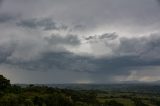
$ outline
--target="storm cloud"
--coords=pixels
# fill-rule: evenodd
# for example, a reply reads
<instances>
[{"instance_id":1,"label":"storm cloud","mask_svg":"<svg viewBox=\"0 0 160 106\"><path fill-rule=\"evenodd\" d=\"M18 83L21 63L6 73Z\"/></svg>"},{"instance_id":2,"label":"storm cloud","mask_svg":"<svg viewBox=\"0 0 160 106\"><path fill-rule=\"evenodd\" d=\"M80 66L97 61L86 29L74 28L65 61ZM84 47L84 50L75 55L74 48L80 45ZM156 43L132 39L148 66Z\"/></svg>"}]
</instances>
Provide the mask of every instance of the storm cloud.
<instances>
[{"instance_id":1,"label":"storm cloud","mask_svg":"<svg viewBox=\"0 0 160 106\"><path fill-rule=\"evenodd\" d=\"M92 56L83 56L77 55L66 50L62 51L50 51L55 48L47 50L43 52L38 52L36 55L41 54L39 58L37 58L26 61L21 58L18 60L15 58L11 58L16 50L16 49L20 49L15 47L14 51L12 47L1 47L1 63L9 64L17 67L24 68L24 69L37 71L38 70L56 70L79 71L93 73L105 73L107 76L119 74L128 74L130 71L130 69L136 69L149 66L159 66L160 64L159 56L160 44L160 36L156 34L155 35L151 35L147 37L133 38L120 38L120 43L118 47L113 53L112 57L102 57L96 58ZM61 44L68 45L68 44L73 45L80 45L79 39L75 36L69 35L65 38L58 36L53 35L49 40L49 38L45 39L49 44L57 45ZM23 47L23 49L28 49L25 52L30 52L31 47L35 45L31 45L26 48ZM25 46L28 44L24 44ZM37 46L35 48L39 46L37 44Z\"/></svg>"},{"instance_id":2,"label":"storm cloud","mask_svg":"<svg viewBox=\"0 0 160 106\"><path fill-rule=\"evenodd\" d=\"M160 16L159 12L160 8L159 4L159 0L119 0L121 1L113 0L103 0L99 1L95 0L80 0L82 1L74 0L27 0L29 1L21 0L0 0L0 73L5 74L12 79L15 83L20 81L25 82L26 75L35 82L41 83L43 74L47 77L45 83L51 82L54 78L55 82L65 83L66 80L68 83L81 82L81 81L102 83L115 82L119 80L136 80L140 80L149 81L160 80L154 75L160 75L158 72L160 64L160 58L159 54L160 50ZM21 73L22 77L18 80L16 76ZM34 73L37 77L37 79L30 74L28 73ZM136 75L141 72L140 76ZM146 75L148 79L146 80ZM23 77L25 77L25 81Z\"/></svg>"}]
</instances>

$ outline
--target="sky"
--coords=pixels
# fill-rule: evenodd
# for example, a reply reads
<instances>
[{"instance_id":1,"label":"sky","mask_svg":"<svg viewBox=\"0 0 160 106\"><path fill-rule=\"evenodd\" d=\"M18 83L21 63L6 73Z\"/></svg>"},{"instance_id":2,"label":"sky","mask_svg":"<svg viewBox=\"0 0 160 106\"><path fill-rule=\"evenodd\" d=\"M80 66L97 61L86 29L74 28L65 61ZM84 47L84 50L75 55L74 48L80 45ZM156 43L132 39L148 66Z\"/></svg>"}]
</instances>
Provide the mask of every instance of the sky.
<instances>
[{"instance_id":1,"label":"sky","mask_svg":"<svg viewBox=\"0 0 160 106\"><path fill-rule=\"evenodd\" d=\"M160 79L160 29L160 0L0 0L0 74L2 74L12 81L10 83L23 83L30 84L28 83L47 84L82 83L116 83L128 81L150 82L159 81Z\"/></svg>"}]
</instances>

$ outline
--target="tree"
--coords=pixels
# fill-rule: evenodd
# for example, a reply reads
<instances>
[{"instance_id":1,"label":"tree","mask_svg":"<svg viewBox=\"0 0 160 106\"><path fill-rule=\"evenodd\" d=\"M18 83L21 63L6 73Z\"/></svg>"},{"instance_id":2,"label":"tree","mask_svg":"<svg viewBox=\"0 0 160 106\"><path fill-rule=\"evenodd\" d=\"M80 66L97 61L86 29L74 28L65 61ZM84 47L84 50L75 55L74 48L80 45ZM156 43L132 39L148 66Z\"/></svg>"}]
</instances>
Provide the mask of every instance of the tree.
<instances>
[{"instance_id":1,"label":"tree","mask_svg":"<svg viewBox=\"0 0 160 106\"><path fill-rule=\"evenodd\" d=\"M11 86L10 81L11 80L7 80L3 75L0 75L0 89L3 90Z\"/></svg>"},{"instance_id":2,"label":"tree","mask_svg":"<svg viewBox=\"0 0 160 106\"><path fill-rule=\"evenodd\" d=\"M39 96L35 96L33 100L33 103L37 106L42 106L43 104L43 98Z\"/></svg>"}]
</instances>

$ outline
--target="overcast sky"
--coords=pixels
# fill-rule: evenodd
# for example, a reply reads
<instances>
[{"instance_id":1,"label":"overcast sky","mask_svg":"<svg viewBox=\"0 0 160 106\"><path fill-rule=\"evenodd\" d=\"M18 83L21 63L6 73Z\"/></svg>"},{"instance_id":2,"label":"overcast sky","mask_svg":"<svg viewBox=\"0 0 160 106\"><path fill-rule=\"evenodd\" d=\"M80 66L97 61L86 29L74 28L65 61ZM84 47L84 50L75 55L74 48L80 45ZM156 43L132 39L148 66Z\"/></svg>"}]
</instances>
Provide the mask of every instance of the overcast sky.
<instances>
[{"instance_id":1,"label":"overcast sky","mask_svg":"<svg viewBox=\"0 0 160 106\"><path fill-rule=\"evenodd\" d=\"M160 80L160 29L160 0L0 0L0 74L4 75L11 80L12 83L118 83L122 81L137 81L150 82Z\"/></svg>"}]
</instances>

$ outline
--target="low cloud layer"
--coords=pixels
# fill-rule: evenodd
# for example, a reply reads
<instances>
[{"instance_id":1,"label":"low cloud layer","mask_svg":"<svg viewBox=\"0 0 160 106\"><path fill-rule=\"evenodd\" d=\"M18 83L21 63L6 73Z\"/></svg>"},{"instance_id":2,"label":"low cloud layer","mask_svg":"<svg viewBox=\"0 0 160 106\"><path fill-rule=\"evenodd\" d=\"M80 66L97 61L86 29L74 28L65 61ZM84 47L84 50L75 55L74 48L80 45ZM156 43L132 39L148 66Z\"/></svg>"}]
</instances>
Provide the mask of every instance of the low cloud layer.
<instances>
[{"instance_id":1,"label":"low cloud layer","mask_svg":"<svg viewBox=\"0 0 160 106\"><path fill-rule=\"evenodd\" d=\"M21 44L20 49L19 46L15 47L14 46L8 47L5 43L5 46L2 45L1 50L1 63L11 65L25 69L30 70L36 71L39 70L43 71L44 70L58 70L65 71L63 70L72 71L76 71L94 73L105 73L106 75L107 76L121 74L121 75L126 74L126 75L130 73L130 70L134 70L147 67L150 66L154 67L155 66L159 66L160 64L159 56L160 44L160 36L156 34L155 35L151 35L147 37L133 38L120 38L119 41L120 42L116 49L112 51L113 53L111 57L106 56L104 57L95 58L94 56L90 56L86 55L86 56L77 55L68 51L63 48L63 52L61 46L55 46L58 45L71 45L73 46L80 45L80 41L77 37L70 35L65 36L67 37L61 37L57 35L53 35L49 38L45 38L46 42L48 42L49 45L44 48L48 48L48 46L54 45L53 48L45 49L45 51L41 52L37 51L36 49L40 45L37 45L32 42L28 44ZM34 55L32 54L36 52L37 52L35 56L39 55L38 59L33 57L26 61L25 59L20 56L20 55L24 56ZM15 55L19 56L20 57L14 57ZM30 46L28 45L31 44ZM23 50L21 51L18 50Z\"/></svg>"}]
</instances>

